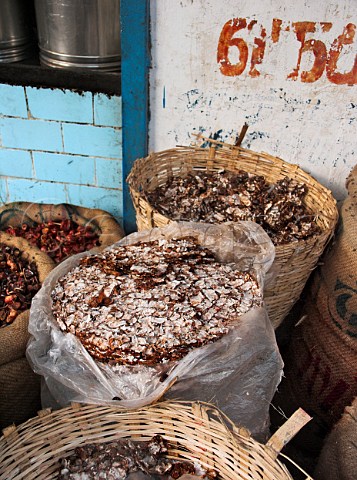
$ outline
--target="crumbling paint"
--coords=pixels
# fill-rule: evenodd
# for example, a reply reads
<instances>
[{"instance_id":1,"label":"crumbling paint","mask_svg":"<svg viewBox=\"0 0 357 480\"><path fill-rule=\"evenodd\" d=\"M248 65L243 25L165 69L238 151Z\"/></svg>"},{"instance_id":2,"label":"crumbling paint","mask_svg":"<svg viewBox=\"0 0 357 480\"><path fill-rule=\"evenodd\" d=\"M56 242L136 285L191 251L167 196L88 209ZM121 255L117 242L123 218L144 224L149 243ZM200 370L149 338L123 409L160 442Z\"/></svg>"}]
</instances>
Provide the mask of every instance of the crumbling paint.
<instances>
[{"instance_id":1,"label":"crumbling paint","mask_svg":"<svg viewBox=\"0 0 357 480\"><path fill-rule=\"evenodd\" d=\"M331 189L339 200L346 195L344 184L349 171L355 165L356 97L357 71L356 49L357 41L356 29L357 21L355 0L312 2L305 0L263 0L259 2L224 0L202 0L192 1L161 0L151 3L152 58L150 111L150 150L161 150L179 144L190 144L194 139L192 133L203 132L207 137L221 131L220 138L232 143L245 121L250 125L242 146L258 151L264 151L299 165Z\"/></svg>"}]
</instances>

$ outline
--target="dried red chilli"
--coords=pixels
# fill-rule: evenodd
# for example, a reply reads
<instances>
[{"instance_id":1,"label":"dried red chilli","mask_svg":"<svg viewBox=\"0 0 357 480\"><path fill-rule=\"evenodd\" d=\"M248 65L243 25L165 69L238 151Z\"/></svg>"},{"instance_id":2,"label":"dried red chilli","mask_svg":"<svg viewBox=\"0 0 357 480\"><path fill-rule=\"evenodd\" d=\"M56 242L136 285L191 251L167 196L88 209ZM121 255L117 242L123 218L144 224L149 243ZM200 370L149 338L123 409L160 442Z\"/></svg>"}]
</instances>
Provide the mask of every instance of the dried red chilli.
<instances>
[{"instance_id":1,"label":"dried red chilli","mask_svg":"<svg viewBox=\"0 0 357 480\"><path fill-rule=\"evenodd\" d=\"M6 232L11 235L23 237L32 244L38 247L41 251L46 252L57 264L66 258L71 255L88 250L100 245L98 234L92 230L89 226L81 226L71 220L67 219L60 222L50 221L46 223L41 223L34 226L23 224L19 227L7 227Z\"/></svg>"},{"instance_id":2,"label":"dried red chilli","mask_svg":"<svg viewBox=\"0 0 357 480\"><path fill-rule=\"evenodd\" d=\"M18 248L4 244L0 244L0 328L12 323L20 313L30 307L32 298L37 292L41 286L39 281L37 268L35 262L29 262L23 258L22 253Z\"/></svg>"}]
</instances>

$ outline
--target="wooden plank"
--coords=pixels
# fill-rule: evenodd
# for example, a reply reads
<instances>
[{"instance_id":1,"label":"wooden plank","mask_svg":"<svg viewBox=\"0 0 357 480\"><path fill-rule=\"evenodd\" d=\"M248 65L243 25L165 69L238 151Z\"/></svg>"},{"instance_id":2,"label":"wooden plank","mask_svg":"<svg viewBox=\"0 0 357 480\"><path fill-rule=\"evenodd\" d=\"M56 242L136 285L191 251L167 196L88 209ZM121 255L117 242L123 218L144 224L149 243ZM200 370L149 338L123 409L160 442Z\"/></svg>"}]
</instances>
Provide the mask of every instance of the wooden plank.
<instances>
[{"instance_id":1,"label":"wooden plank","mask_svg":"<svg viewBox=\"0 0 357 480\"><path fill-rule=\"evenodd\" d=\"M271 450L274 457L276 457L283 448L301 429L305 425L312 419L303 409L299 408L274 434L265 445Z\"/></svg>"}]
</instances>

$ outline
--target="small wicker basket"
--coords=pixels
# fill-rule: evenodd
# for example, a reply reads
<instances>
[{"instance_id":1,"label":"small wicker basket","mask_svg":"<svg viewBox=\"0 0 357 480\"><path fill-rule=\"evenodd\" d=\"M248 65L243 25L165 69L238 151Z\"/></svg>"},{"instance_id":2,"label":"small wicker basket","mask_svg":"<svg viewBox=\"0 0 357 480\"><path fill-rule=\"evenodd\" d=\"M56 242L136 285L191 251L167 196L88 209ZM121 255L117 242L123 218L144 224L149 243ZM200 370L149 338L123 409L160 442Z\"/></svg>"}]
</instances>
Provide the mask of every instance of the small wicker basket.
<instances>
[{"instance_id":1,"label":"small wicker basket","mask_svg":"<svg viewBox=\"0 0 357 480\"><path fill-rule=\"evenodd\" d=\"M334 231L338 218L336 202L330 191L296 165L290 164L276 157L263 153L258 153L210 139L211 148L179 147L151 154L136 161L127 179L136 214L137 226L139 230L166 226L171 220L157 211L146 199L145 193L165 184L170 177L185 177L191 172L206 171L210 172L224 169L233 172L241 170L254 174L264 176L267 181L273 183L285 177L304 183L309 189L304 202L309 211L314 212L315 219L321 230L320 234L309 238L276 247L276 256L271 272L271 279L265 289L265 298L270 319L274 327L278 327L293 305L297 301L310 274Z\"/></svg>"},{"instance_id":2,"label":"small wicker basket","mask_svg":"<svg viewBox=\"0 0 357 480\"><path fill-rule=\"evenodd\" d=\"M4 435L0 440L0 480L44 480L54 479L58 476L59 459L71 455L77 446L93 443L109 442L125 438L140 441L146 441L160 433L169 443L169 456L199 463L205 468L217 470L219 480L257 479L264 480L293 480L287 469L277 458L280 448L311 418L300 409L273 435L266 445L256 442L245 429L239 429L226 418L216 407L198 402L164 402L132 411L105 406L82 406L78 404L53 412L46 410L39 413L39 417L31 419L18 427L12 426L3 431Z\"/></svg>"}]
</instances>

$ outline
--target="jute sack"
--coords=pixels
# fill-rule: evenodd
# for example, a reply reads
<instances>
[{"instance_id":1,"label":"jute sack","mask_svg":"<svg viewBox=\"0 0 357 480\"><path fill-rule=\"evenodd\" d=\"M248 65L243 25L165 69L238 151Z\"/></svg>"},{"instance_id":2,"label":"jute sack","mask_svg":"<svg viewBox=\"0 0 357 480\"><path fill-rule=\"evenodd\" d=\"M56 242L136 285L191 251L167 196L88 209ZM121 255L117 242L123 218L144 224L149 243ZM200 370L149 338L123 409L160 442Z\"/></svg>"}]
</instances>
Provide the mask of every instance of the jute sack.
<instances>
[{"instance_id":1,"label":"jute sack","mask_svg":"<svg viewBox=\"0 0 357 480\"><path fill-rule=\"evenodd\" d=\"M16 318L14 322L4 327L0 328L0 366L20 358L24 356L28 339L29 339L28 329L29 309L19 314ZM18 237L14 237L0 231L0 243L6 244L10 246L18 248L23 254L21 256L30 262L35 262L38 272L40 283L42 283L55 265L51 258L45 253L33 246L26 240Z\"/></svg>"},{"instance_id":2,"label":"jute sack","mask_svg":"<svg viewBox=\"0 0 357 480\"><path fill-rule=\"evenodd\" d=\"M17 316L13 323L0 328L0 427L4 428L11 423L20 423L35 414L40 407L40 377L33 373L25 357L26 348L29 337L28 328L29 310L25 310ZM42 283L55 265L49 256L32 245L24 239L8 235L0 230L0 243L18 248L22 253L23 258L36 264L40 283Z\"/></svg>"},{"instance_id":3,"label":"jute sack","mask_svg":"<svg viewBox=\"0 0 357 480\"><path fill-rule=\"evenodd\" d=\"M19 424L36 415L37 411L41 409L40 386L40 376L34 373L28 363L26 358L22 357L14 361L0 366L0 430L14 423Z\"/></svg>"},{"instance_id":4,"label":"jute sack","mask_svg":"<svg viewBox=\"0 0 357 480\"><path fill-rule=\"evenodd\" d=\"M357 473L357 398L355 398L351 406L346 408L342 417L337 423L327 438L318 461L317 467L315 473L316 480L355 480Z\"/></svg>"},{"instance_id":5,"label":"jute sack","mask_svg":"<svg viewBox=\"0 0 357 480\"><path fill-rule=\"evenodd\" d=\"M104 210L87 208L69 204L41 204L26 202L14 202L4 205L0 210L0 230L4 230L9 226L20 226L24 223L30 226L35 226L40 223L51 221L71 220L77 224L83 226L89 226L99 237L100 247L106 247L120 240L125 235L123 230L112 215Z\"/></svg>"},{"instance_id":6,"label":"jute sack","mask_svg":"<svg viewBox=\"0 0 357 480\"><path fill-rule=\"evenodd\" d=\"M341 225L334 244L324 257L318 270L314 272L303 310L302 323L295 328L288 354L285 359L285 369L286 381L300 406L309 412L315 414L330 427L339 419L345 407L350 404L357 393L357 224L357 165L347 179L348 198L344 201L341 212Z\"/></svg>"}]
</instances>

